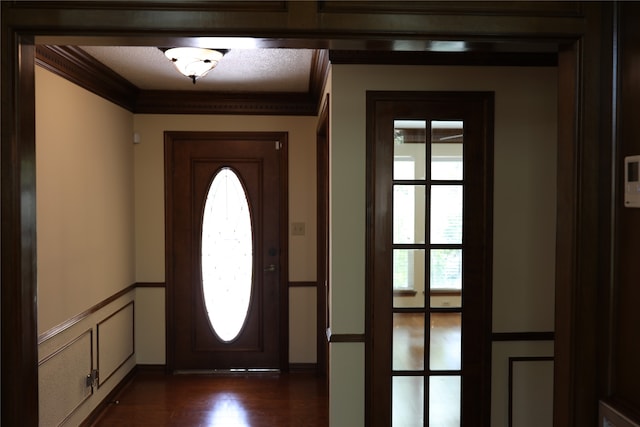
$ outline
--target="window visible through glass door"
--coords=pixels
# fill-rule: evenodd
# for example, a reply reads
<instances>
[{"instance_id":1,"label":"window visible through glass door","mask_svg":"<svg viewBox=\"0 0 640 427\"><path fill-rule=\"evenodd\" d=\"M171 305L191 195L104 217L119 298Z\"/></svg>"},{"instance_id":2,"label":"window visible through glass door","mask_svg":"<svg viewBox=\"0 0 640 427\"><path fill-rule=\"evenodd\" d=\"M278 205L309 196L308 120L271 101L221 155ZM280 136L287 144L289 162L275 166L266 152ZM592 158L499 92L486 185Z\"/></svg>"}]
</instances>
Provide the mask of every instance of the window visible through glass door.
<instances>
[{"instance_id":1,"label":"window visible through glass door","mask_svg":"<svg viewBox=\"0 0 640 427\"><path fill-rule=\"evenodd\" d=\"M491 160L492 95L485 93L417 93L373 92L368 94L370 139L368 179L372 212L369 217L368 232L369 260L368 292L372 307L369 329L372 339L367 348L368 400L372 414L368 421L371 426L414 427L454 427L484 425L488 422L490 370L490 306L491 212L490 208Z\"/></svg>"},{"instance_id":2,"label":"window visible through glass door","mask_svg":"<svg viewBox=\"0 0 640 427\"><path fill-rule=\"evenodd\" d=\"M429 417L429 425L448 427L460 427L461 325L462 260L463 158L464 122L460 120L439 121L411 120L394 120L393 211L393 288L394 292L393 337L392 427L423 426L425 416ZM448 290L450 298L441 299L433 291ZM430 397L424 400L425 392Z\"/></svg>"}]
</instances>

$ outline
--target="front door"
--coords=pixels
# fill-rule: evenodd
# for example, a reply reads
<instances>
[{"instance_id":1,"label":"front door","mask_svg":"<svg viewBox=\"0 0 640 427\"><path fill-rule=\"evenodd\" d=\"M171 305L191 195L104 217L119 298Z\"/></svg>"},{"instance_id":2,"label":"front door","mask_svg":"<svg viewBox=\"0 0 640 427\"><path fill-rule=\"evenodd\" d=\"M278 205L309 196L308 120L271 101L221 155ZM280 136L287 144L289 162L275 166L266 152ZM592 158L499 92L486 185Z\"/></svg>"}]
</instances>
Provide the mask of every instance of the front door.
<instances>
[{"instance_id":1,"label":"front door","mask_svg":"<svg viewBox=\"0 0 640 427\"><path fill-rule=\"evenodd\" d=\"M167 253L168 368L172 370L259 369L279 369L285 367L281 356L286 356L286 318L281 314L288 312L283 277L287 270L286 253L286 215L286 133L166 132L165 136Z\"/></svg>"}]
</instances>

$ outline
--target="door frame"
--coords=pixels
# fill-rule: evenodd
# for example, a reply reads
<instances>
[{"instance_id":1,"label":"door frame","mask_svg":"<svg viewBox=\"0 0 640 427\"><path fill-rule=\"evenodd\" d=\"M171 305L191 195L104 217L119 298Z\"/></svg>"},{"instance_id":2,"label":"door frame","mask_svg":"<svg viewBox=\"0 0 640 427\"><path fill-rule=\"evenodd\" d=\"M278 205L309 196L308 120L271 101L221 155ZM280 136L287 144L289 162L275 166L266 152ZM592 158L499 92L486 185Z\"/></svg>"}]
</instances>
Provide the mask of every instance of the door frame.
<instances>
[{"instance_id":1,"label":"door frame","mask_svg":"<svg viewBox=\"0 0 640 427\"><path fill-rule=\"evenodd\" d=\"M289 269L288 250L288 132L252 132L184 131L164 131L164 140L165 224L165 272L166 290L165 294L166 356L166 371L171 374L175 368L175 355L174 301L175 286L172 281L173 275L172 249L173 245L173 226L172 216L173 192L171 176L173 169L173 146L182 139L210 141L214 144L216 140L252 140L261 141L268 140L279 141L281 154L278 171L280 184L279 217L279 233L280 257L278 285L280 312L279 313L279 368L281 372L288 372L289 368L288 358L289 342L289 301L288 278Z\"/></svg>"},{"instance_id":2,"label":"door frame","mask_svg":"<svg viewBox=\"0 0 640 427\"><path fill-rule=\"evenodd\" d=\"M556 311L554 397L554 424L560 426L589 425L597 416L596 398L602 389L597 368L608 349L607 344L593 335L601 324L593 312L599 308L597 289L616 285L605 275L613 256L609 229L611 218L610 171L614 169L612 148L600 143L610 136L618 113L610 109L616 95L604 70L617 54L611 42L615 31L605 17L615 6L604 3L576 2L575 11L546 15L549 21L540 20L538 14L529 19L504 12L487 21L487 17L470 13L437 18L439 6L433 5L423 30L409 35L413 39L493 40L506 43L519 41L543 46L553 41L560 43L558 131L558 252L562 254L556 258ZM38 14L38 6L30 3L23 8L19 2L11 5L3 3L1 49L1 110L0 179L0 247L2 380L1 421L8 425L38 426L38 362L35 152L35 40L36 35L71 37L76 44L92 36L117 36L119 40L130 40L122 35L156 36L187 35L199 30L204 35L251 35L272 41L274 46L354 48L354 40L361 49L374 49L384 43L392 50L395 39L403 43L408 36L406 31L400 31L401 17L385 29L375 25L368 26L366 31L357 30L366 17L347 27L334 24L345 15L334 15L327 21L312 18L322 10L309 11L303 2L292 2L289 20L272 20L260 30L254 25L261 15L256 13L249 18L236 11L229 14L232 18L213 32L210 22L221 22L215 9L197 11L202 16L197 27L185 15L194 11L173 9L168 13L156 10L143 28L132 17L135 12L142 22L147 11L131 10L118 13L124 6L101 3L93 7L90 22L63 2L48 4L49 12ZM286 29L282 22L300 22L300 27ZM184 9L200 7L193 2L183 2ZM367 46L368 35L378 42ZM535 26L538 31L525 33Z\"/></svg>"},{"instance_id":3,"label":"door frame","mask_svg":"<svg viewBox=\"0 0 640 427\"><path fill-rule=\"evenodd\" d=\"M316 283L317 294L317 326L316 330L317 336L317 373L321 376L328 376L329 368L329 344L327 339L328 317L328 298L327 291L330 287L329 282L330 278L329 271L329 161L330 132L329 105L330 95L327 94L321 108L316 134L317 192L317 275Z\"/></svg>"},{"instance_id":4,"label":"door frame","mask_svg":"<svg viewBox=\"0 0 640 427\"><path fill-rule=\"evenodd\" d=\"M461 334L461 420L466 420L465 425L490 425L491 405L492 339L493 192L494 182L494 93L479 91L368 91L366 95L367 161L367 210L365 280L366 299L365 318L366 341L365 346L365 420L367 426L386 426L392 420L393 334L393 316L395 310L391 288L393 266L390 261L393 250L393 170L394 142L387 142L392 135L378 132L381 116L386 118L392 111L392 116L410 120L431 120L426 116L412 114L420 108L419 104L431 104L443 109L452 105L462 105L462 113L448 117L472 118L482 124L472 130L464 129L464 178L455 181L464 188L463 235L461 242L463 275L471 278L463 278L462 303L458 312L462 315ZM424 301L425 325L430 314L438 311L429 304L429 290L426 280ZM435 182L428 178L419 182L428 187ZM427 198L425 218L428 222L430 202ZM473 399L464 399L467 392L473 393ZM431 245L427 239L425 250L427 254ZM403 104L403 110L400 114L396 105ZM425 361L424 372L428 375L429 369ZM468 279L473 285L464 286ZM430 262L426 254L425 266ZM376 402L388 398L388 402ZM467 112L473 109L473 116Z\"/></svg>"}]
</instances>

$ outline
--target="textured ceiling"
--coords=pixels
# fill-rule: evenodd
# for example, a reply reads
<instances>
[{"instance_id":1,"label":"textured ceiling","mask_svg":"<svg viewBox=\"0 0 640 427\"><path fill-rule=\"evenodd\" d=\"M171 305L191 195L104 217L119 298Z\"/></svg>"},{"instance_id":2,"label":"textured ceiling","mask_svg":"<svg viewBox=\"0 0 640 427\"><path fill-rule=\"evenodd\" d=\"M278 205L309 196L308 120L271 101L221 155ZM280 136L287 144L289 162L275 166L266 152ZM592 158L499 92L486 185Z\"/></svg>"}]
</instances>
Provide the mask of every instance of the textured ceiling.
<instances>
[{"instance_id":1,"label":"textured ceiling","mask_svg":"<svg viewBox=\"0 0 640 427\"><path fill-rule=\"evenodd\" d=\"M194 85L189 79L178 72L160 50L154 47L118 46L80 46L80 48L142 90L183 90L233 92L305 92L309 91L310 74L314 51L310 49L232 49L222 59L216 67Z\"/></svg>"}]
</instances>

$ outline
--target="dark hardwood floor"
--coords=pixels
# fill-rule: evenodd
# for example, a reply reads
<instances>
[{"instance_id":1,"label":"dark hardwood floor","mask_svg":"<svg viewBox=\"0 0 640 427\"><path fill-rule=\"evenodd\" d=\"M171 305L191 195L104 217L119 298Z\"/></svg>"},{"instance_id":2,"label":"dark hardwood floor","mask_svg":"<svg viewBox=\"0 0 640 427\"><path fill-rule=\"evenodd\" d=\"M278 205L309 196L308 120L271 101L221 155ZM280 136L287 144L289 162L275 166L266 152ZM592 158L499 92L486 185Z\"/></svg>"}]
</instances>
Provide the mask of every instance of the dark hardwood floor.
<instances>
[{"instance_id":1,"label":"dark hardwood floor","mask_svg":"<svg viewBox=\"0 0 640 427\"><path fill-rule=\"evenodd\" d=\"M311 373L195 374L166 375L160 370L140 369L132 381L116 397L117 402L110 405L93 426L98 427L158 427L162 426L199 427L328 427L328 396L326 378L320 378ZM394 365L422 369L425 363L440 364L460 359L460 316L454 313L438 313L432 315L429 323L431 355L426 362L424 356L425 315L403 315L394 320L394 338L393 351ZM402 425L422 425L424 382L415 387L415 381L394 389L395 422ZM460 391L458 387L450 390L441 389L444 399L434 401L430 411L445 412L442 408L459 407ZM459 417L445 422L444 417L439 426L459 426Z\"/></svg>"},{"instance_id":2,"label":"dark hardwood floor","mask_svg":"<svg viewBox=\"0 0 640 427\"><path fill-rule=\"evenodd\" d=\"M160 372L139 372L134 379L116 398L117 403L113 402L94 425L95 427L127 426L242 427L328 427L328 411L326 379L304 373L279 374L273 373L247 374L190 374L166 375Z\"/></svg>"}]
</instances>

